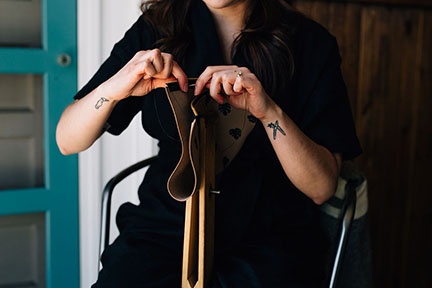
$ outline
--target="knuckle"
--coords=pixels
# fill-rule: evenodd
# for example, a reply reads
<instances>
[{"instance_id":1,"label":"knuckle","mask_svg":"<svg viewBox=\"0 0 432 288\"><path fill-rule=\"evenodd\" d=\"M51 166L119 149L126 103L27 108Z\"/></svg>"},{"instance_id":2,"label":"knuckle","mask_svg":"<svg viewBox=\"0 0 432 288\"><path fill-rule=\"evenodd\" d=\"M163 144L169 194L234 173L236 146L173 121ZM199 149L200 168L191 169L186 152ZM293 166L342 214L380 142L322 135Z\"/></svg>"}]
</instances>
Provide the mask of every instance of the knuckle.
<instances>
[{"instance_id":1,"label":"knuckle","mask_svg":"<svg viewBox=\"0 0 432 288\"><path fill-rule=\"evenodd\" d=\"M134 56L134 58L139 58L143 56L143 54L144 56L146 52L141 50L141 51L136 52Z\"/></svg>"},{"instance_id":2,"label":"knuckle","mask_svg":"<svg viewBox=\"0 0 432 288\"><path fill-rule=\"evenodd\" d=\"M214 79L218 79L218 80L222 78L223 77L223 73L219 72L215 72L215 74L214 72L212 78Z\"/></svg>"},{"instance_id":3,"label":"knuckle","mask_svg":"<svg viewBox=\"0 0 432 288\"><path fill-rule=\"evenodd\" d=\"M229 74L225 73L222 75L222 79L225 83L226 82L231 78Z\"/></svg>"},{"instance_id":4,"label":"knuckle","mask_svg":"<svg viewBox=\"0 0 432 288\"><path fill-rule=\"evenodd\" d=\"M153 69L151 68L153 68L150 62L149 61L145 61L143 64L144 69L148 74L152 74L153 73Z\"/></svg>"},{"instance_id":5,"label":"knuckle","mask_svg":"<svg viewBox=\"0 0 432 288\"><path fill-rule=\"evenodd\" d=\"M144 62L143 60L143 67L145 68L149 68L150 66L150 61L149 60L145 60Z\"/></svg>"}]
</instances>

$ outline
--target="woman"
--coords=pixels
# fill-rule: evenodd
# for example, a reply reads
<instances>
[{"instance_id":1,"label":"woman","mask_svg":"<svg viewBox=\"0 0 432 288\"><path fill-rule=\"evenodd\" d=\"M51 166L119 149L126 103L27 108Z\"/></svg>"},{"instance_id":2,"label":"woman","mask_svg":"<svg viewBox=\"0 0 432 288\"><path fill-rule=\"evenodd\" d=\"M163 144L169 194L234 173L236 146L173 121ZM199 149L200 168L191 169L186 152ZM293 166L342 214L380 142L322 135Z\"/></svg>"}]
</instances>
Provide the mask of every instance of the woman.
<instances>
[{"instance_id":1,"label":"woman","mask_svg":"<svg viewBox=\"0 0 432 288\"><path fill-rule=\"evenodd\" d=\"M58 124L57 135L58 146L64 155L86 150L105 130L117 136L127 127L133 117L141 110L143 127L147 133L159 140L159 159L149 169L139 190L140 205L123 204L116 219L121 234L102 256L103 268L94 287L180 287L184 212L184 204L173 200L166 190L166 183L180 156L181 148L172 112L163 88L167 81L177 80L184 91L188 88L188 77L198 77L194 94L200 94L206 86L215 100L249 112L248 120L256 123L237 155L219 176L220 195L216 198L215 259L212 287L318 287L324 277L322 257L327 245L318 228L318 207L334 193L342 160L356 157L361 151L356 135L345 87L340 70L340 58L336 41L323 27L296 12L284 0L154 0L142 5L143 14L115 47L110 56L91 80L75 97L76 101L65 110Z\"/></svg>"}]
</instances>

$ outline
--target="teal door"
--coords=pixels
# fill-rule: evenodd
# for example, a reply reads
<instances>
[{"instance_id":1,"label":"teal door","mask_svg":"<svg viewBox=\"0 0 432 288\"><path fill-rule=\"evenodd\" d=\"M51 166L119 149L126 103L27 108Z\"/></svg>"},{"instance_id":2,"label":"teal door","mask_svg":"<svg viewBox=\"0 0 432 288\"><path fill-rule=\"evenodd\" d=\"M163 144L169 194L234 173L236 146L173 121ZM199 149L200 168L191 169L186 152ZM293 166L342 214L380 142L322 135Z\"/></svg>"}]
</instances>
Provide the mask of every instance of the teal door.
<instances>
[{"instance_id":1,"label":"teal door","mask_svg":"<svg viewBox=\"0 0 432 288\"><path fill-rule=\"evenodd\" d=\"M76 0L0 0L0 287L79 287L78 181L76 156L65 157L60 154L56 145L55 132L57 121L76 90L77 75L76 12Z\"/></svg>"}]
</instances>

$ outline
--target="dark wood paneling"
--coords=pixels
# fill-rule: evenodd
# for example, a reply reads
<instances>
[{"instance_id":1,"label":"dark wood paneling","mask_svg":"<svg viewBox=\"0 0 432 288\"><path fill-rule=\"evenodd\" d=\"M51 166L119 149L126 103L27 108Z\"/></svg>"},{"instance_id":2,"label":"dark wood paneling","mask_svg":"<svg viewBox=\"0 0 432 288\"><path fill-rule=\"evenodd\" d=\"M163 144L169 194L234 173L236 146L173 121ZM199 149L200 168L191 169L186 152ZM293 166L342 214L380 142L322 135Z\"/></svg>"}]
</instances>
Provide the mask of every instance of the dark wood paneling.
<instances>
[{"instance_id":1,"label":"dark wood paneling","mask_svg":"<svg viewBox=\"0 0 432 288\"><path fill-rule=\"evenodd\" d=\"M360 38L360 32L361 6L344 4L304 1L299 1L295 3L297 9L309 16L329 29L332 34L336 36L342 58L342 69L350 98L354 115L356 112L356 104L358 85L358 77Z\"/></svg>"},{"instance_id":2,"label":"dark wood paneling","mask_svg":"<svg viewBox=\"0 0 432 288\"><path fill-rule=\"evenodd\" d=\"M415 137L411 146L416 149L411 151L411 155L413 163L412 172L412 184L410 204L410 212L408 222L408 228L406 232L407 256L408 269L406 278L406 283L411 283L411 279L418 279L418 287L430 287L432 282L432 213L431 203L432 203L431 169L432 155L432 11L428 11L423 14L421 19L423 27L421 32L423 36L419 44L421 57L419 57L417 83L420 92L415 109L412 114L416 121L415 130Z\"/></svg>"},{"instance_id":3,"label":"dark wood paneling","mask_svg":"<svg viewBox=\"0 0 432 288\"><path fill-rule=\"evenodd\" d=\"M407 236L408 216L411 210L412 178L413 161L411 151L415 150L415 142L416 122L413 113L419 100L419 88L416 80L418 73L418 48L421 26L420 21L421 11L397 11L385 8L369 8L362 11L362 32L359 78L359 92L357 102L357 120L359 137L363 140L366 153L359 160L360 165L367 171L371 186L370 201L371 205L370 214L372 221L373 238L376 271L375 276L377 284L384 283L390 287L405 287L406 273Z\"/></svg>"},{"instance_id":4,"label":"dark wood paneling","mask_svg":"<svg viewBox=\"0 0 432 288\"><path fill-rule=\"evenodd\" d=\"M431 7L432 5L432 1L430 0L345 0L347 2L354 3L376 4L381 4L390 5L395 6L393 5L413 6L418 6ZM340 0L340 1L344 1L344 0Z\"/></svg>"},{"instance_id":5,"label":"dark wood paneling","mask_svg":"<svg viewBox=\"0 0 432 288\"><path fill-rule=\"evenodd\" d=\"M290 2L314 2L312 3L320 2L335 3L333 2L342 3L346 3L353 4L357 3L366 4L377 5L398 6L421 7L426 7L424 8L432 7L432 0L299 0L294 0Z\"/></svg>"},{"instance_id":6,"label":"dark wood paneling","mask_svg":"<svg viewBox=\"0 0 432 288\"><path fill-rule=\"evenodd\" d=\"M357 161L368 177L369 185L370 219L373 250L375 287L430 287L431 283L432 261L432 189L428 178L431 170L432 159L432 11L398 6L368 5L348 3L332 3L328 1L295 1L295 6L301 11L325 26L338 40L343 61L342 68L354 111L359 137L365 152Z\"/></svg>"}]
</instances>

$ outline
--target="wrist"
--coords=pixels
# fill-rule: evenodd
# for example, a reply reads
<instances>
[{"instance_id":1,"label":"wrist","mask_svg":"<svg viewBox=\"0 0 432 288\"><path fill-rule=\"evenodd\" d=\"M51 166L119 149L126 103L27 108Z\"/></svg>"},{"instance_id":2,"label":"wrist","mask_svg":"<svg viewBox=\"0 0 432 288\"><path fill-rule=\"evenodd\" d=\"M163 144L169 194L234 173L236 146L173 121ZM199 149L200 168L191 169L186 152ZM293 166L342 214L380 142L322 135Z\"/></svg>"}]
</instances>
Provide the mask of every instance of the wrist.
<instances>
[{"instance_id":1,"label":"wrist","mask_svg":"<svg viewBox=\"0 0 432 288\"><path fill-rule=\"evenodd\" d=\"M106 99L106 103L107 101L110 105L114 104L115 105L120 100L118 100L112 95L109 94L105 88L104 84L100 84L95 90L95 98L100 99Z\"/></svg>"},{"instance_id":2,"label":"wrist","mask_svg":"<svg viewBox=\"0 0 432 288\"><path fill-rule=\"evenodd\" d=\"M281 108L280 108L271 98L267 108L265 112L262 116L258 118L264 125L276 119L280 119L283 114L283 112Z\"/></svg>"}]
</instances>

